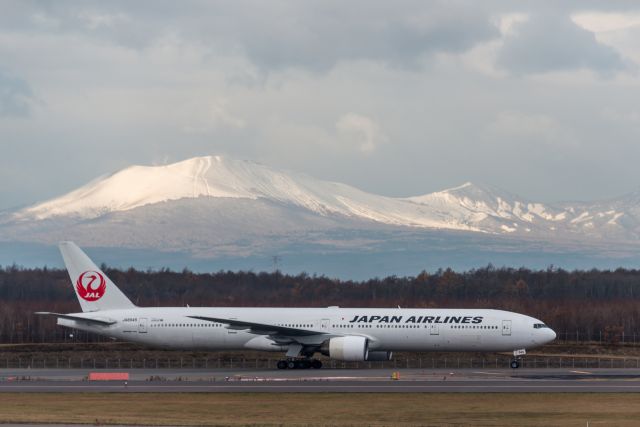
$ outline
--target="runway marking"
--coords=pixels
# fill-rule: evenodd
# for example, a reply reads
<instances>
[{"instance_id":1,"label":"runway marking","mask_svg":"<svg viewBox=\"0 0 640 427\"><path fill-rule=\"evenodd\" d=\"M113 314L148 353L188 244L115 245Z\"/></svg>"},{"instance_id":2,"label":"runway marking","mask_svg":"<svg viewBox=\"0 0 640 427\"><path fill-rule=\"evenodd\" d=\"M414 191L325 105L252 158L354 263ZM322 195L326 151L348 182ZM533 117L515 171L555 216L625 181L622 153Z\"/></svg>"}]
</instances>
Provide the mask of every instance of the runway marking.
<instances>
[{"instance_id":1,"label":"runway marking","mask_svg":"<svg viewBox=\"0 0 640 427\"><path fill-rule=\"evenodd\" d=\"M449 383L446 386L441 383L435 383L416 385L410 385L392 383L383 385L341 385L337 384L327 385L297 385L275 386L257 386L252 388L265 390L274 389L326 389L330 388L351 389L383 389L387 388L408 389L435 388L490 389L571 389L578 388L582 389L588 386L583 383L579 385L547 385L543 384L519 385L514 384L496 385L481 385ZM172 386L174 385L156 387L143 385L130 385L126 386L122 385L102 385L98 386L84 385L66 385L52 386L20 385L18 386L0 387L3 390L12 390L19 389L38 388L47 390L56 389L117 389L121 390L134 389L146 389L157 391L164 389L246 389L246 386L214 385L184 385ZM614 388L617 389L640 389L640 384L634 385L603 385L599 382L598 389Z\"/></svg>"},{"instance_id":2,"label":"runway marking","mask_svg":"<svg viewBox=\"0 0 640 427\"><path fill-rule=\"evenodd\" d=\"M477 371L476 372L472 372L473 374L477 374L494 375L505 375L505 373L499 372L487 372Z\"/></svg>"},{"instance_id":3,"label":"runway marking","mask_svg":"<svg viewBox=\"0 0 640 427\"><path fill-rule=\"evenodd\" d=\"M591 375L592 373L593 372L582 371L572 370L569 372L574 373L583 374L587 374Z\"/></svg>"},{"instance_id":4,"label":"runway marking","mask_svg":"<svg viewBox=\"0 0 640 427\"><path fill-rule=\"evenodd\" d=\"M349 377L243 377L239 376L237 377L231 377L225 382L268 382L272 381L277 382L289 382L312 381L336 381L357 380L361 380L365 381L370 380L385 380L389 379L389 376L377 376L357 377L353 376Z\"/></svg>"}]
</instances>

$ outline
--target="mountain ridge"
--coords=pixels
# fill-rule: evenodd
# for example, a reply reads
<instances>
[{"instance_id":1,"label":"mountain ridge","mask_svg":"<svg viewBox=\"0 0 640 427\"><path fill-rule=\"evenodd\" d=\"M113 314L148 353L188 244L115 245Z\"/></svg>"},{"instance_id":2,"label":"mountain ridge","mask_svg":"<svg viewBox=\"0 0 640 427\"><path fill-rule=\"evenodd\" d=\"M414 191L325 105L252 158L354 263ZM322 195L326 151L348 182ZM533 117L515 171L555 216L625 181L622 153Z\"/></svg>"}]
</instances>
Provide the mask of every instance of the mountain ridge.
<instances>
[{"instance_id":1,"label":"mountain ridge","mask_svg":"<svg viewBox=\"0 0 640 427\"><path fill-rule=\"evenodd\" d=\"M264 269L275 255L287 260L289 272L303 271L336 274L344 277L413 273L427 267L458 266L466 269L489 264L543 266L565 262L569 267L614 266L619 262L631 267L640 261L640 192L593 202L539 203L492 186L467 182L459 186L412 197L387 197L366 192L342 183L318 180L304 174L282 171L260 164L215 156L204 156L162 166L133 166L99 177L72 191L40 203L0 214L0 263L13 263L20 254L19 264L33 265L56 257L55 244L61 240L73 240L84 247L95 248L122 266L154 267L195 265L204 268L231 266L247 269Z\"/></svg>"},{"instance_id":2,"label":"mountain ridge","mask_svg":"<svg viewBox=\"0 0 640 427\"><path fill-rule=\"evenodd\" d=\"M0 216L0 241L37 242L51 244L58 240L76 239L81 242L107 247L127 247L165 249L212 255L218 252L246 255L259 250L268 252L270 247L319 248L329 250L375 250L387 239L395 239L394 235L411 236L440 230L479 236L507 237L525 242L542 242L547 247L562 245L574 247L576 242L602 247L640 244L640 198L637 192L603 201L547 204L531 201L496 187L468 182L456 187L412 197L388 197L366 192L342 183L318 180L304 174L283 171L252 162L205 155L162 166L132 166L98 178L64 195Z\"/></svg>"},{"instance_id":3,"label":"mountain ridge","mask_svg":"<svg viewBox=\"0 0 640 427\"><path fill-rule=\"evenodd\" d=\"M509 192L495 187L467 182L459 186L418 196L399 198L382 196L366 192L342 183L318 180L303 174L280 171L258 163L205 155L162 166L148 166L134 165L95 179L81 187L61 196L22 209L12 214L12 219L37 221L57 219L91 220L116 212L122 212L159 203L168 203L183 199L196 199L201 197L257 200L261 198L302 208L322 216L340 216L393 226L467 231L494 234L542 235L546 238L554 234L594 235L601 237L607 235L617 236L624 231L637 238L640 213L640 191L603 201L592 202L545 204L528 200Z\"/></svg>"}]
</instances>

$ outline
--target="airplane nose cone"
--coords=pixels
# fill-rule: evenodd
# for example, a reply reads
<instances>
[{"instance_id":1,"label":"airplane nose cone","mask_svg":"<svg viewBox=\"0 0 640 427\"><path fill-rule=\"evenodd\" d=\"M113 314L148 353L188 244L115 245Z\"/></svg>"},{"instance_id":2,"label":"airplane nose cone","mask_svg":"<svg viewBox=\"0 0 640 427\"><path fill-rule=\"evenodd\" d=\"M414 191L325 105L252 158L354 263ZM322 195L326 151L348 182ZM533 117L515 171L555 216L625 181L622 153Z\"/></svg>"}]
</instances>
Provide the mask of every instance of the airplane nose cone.
<instances>
[{"instance_id":1,"label":"airplane nose cone","mask_svg":"<svg viewBox=\"0 0 640 427\"><path fill-rule=\"evenodd\" d=\"M552 341L556 339L557 335L550 327L548 330L548 342Z\"/></svg>"}]
</instances>

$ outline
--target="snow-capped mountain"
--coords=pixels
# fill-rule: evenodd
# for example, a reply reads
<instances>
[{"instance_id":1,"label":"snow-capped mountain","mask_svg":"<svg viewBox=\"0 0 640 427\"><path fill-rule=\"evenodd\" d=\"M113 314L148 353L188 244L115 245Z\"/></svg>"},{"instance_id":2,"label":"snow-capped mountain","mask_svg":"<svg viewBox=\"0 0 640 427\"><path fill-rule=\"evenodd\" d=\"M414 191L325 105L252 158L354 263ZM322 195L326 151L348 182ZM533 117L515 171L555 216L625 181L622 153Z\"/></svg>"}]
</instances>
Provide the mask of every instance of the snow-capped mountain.
<instances>
[{"instance_id":1,"label":"snow-capped mountain","mask_svg":"<svg viewBox=\"0 0 640 427\"><path fill-rule=\"evenodd\" d=\"M78 189L60 197L27 208L15 213L14 218L25 220L39 220L59 218L95 219L110 213L126 211L158 203L198 198L267 200L301 208L322 216L338 215L392 225L481 231L461 221L453 220L444 212L436 211L432 212L428 206L405 199L384 197L364 192L348 185L314 179L305 175L278 171L256 163L223 158L216 156L194 158L166 166L132 166L108 176L99 178Z\"/></svg>"},{"instance_id":2,"label":"snow-capped mountain","mask_svg":"<svg viewBox=\"0 0 640 427\"><path fill-rule=\"evenodd\" d=\"M551 205L529 201L496 188L469 183L450 189L410 198L392 198L368 193L344 184L319 180L306 175L276 170L260 164L215 156L193 158L165 166L132 166L108 176L100 177L76 190L57 198L20 210L4 218L5 227L10 224L61 221L67 224L75 222L86 224L87 219L97 224L102 219L149 208L169 210L172 202L189 200L216 201L230 205L232 201L258 201L305 214L307 219L315 216L317 221L328 221L335 225L345 220L358 221L362 224L475 232L544 238L601 239L632 241L638 240L640 209L640 192L607 201L592 203L563 203ZM213 224L219 220L210 215ZM297 229L304 229L304 224L298 224ZM251 229L256 224L246 224ZM225 215L218 210L218 217ZM245 204L249 210L252 203Z\"/></svg>"},{"instance_id":3,"label":"snow-capped mountain","mask_svg":"<svg viewBox=\"0 0 640 427\"><path fill-rule=\"evenodd\" d=\"M463 217L476 228L488 232L543 237L547 239L570 238L581 238L589 240L598 240L605 239L631 241L638 240L640 205L640 193L634 193L612 200L590 203L560 203L553 205L530 201L497 189L465 182L462 186L447 190L410 198L409 200L432 207L439 206L451 212L462 212Z\"/></svg>"},{"instance_id":4,"label":"snow-capped mountain","mask_svg":"<svg viewBox=\"0 0 640 427\"><path fill-rule=\"evenodd\" d=\"M342 271L352 272L356 263L366 278L374 267L384 274L392 267L410 264L409 271L419 271L427 262L467 267L501 262L528 265L533 258L543 265L559 264L558 254L575 254L574 266L612 265L614 257L634 257L640 244L640 192L600 202L543 204L528 200L495 188L469 183L450 189L408 198L394 198L368 193L344 184L319 180L303 174L282 171L251 162L213 156L194 158L164 166L132 166L107 176L100 177L70 193L23 209L0 214L0 262L15 262L16 247L39 245L52 249L59 240L74 240L82 246L137 251L142 267L172 265L173 258L157 254L189 254L183 266L203 260L224 259L224 267L232 260L265 260L278 253L299 261L299 271L329 271L337 265L344 265ZM255 264L247 262L238 268L254 268Z\"/></svg>"}]
</instances>

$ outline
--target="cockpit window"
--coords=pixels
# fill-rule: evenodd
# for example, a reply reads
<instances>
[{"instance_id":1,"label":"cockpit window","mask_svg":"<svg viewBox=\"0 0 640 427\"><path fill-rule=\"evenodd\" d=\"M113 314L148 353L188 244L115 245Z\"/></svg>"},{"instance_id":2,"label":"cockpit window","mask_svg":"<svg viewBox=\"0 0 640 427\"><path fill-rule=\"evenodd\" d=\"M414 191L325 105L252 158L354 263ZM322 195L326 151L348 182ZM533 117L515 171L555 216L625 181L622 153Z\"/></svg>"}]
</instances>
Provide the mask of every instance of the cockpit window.
<instances>
[{"instance_id":1,"label":"cockpit window","mask_svg":"<svg viewBox=\"0 0 640 427\"><path fill-rule=\"evenodd\" d=\"M547 328L548 328L548 326L542 323L537 323L532 326L536 329Z\"/></svg>"}]
</instances>

